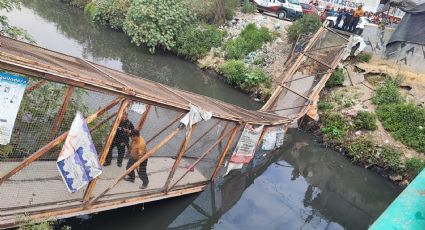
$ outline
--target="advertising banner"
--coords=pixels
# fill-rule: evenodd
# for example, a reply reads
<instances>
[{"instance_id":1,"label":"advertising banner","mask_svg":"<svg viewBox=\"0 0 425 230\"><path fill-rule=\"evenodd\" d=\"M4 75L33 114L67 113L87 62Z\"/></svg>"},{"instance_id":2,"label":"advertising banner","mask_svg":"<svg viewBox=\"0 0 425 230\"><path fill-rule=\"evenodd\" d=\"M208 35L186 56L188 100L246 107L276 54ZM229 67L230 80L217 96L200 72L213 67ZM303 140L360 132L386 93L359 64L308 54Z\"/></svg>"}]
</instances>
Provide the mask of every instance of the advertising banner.
<instances>
[{"instance_id":1,"label":"advertising banner","mask_svg":"<svg viewBox=\"0 0 425 230\"><path fill-rule=\"evenodd\" d=\"M17 76L5 73L0 73L0 145L6 145L10 142L15 122L19 109L25 90L28 80L27 78L21 76Z\"/></svg>"},{"instance_id":2,"label":"advertising banner","mask_svg":"<svg viewBox=\"0 0 425 230\"><path fill-rule=\"evenodd\" d=\"M57 160L57 166L69 192L74 193L87 184L102 173L102 168L99 162L97 152L94 145L86 122L83 116L80 112L77 112L76 116L72 124L68 135L61 152Z\"/></svg>"},{"instance_id":3,"label":"advertising banner","mask_svg":"<svg viewBox=\"0 0 425 230\"><path fill-rule=\"evenodd\" d=\"M236 163L249 163L253 157L255 152L258 141L262 132L264 126L260 126L256 128L253 128L253 126L249 124L247 124L244 129L234 152L230 160L231 162Z\"/></svg>"}]
</instances>

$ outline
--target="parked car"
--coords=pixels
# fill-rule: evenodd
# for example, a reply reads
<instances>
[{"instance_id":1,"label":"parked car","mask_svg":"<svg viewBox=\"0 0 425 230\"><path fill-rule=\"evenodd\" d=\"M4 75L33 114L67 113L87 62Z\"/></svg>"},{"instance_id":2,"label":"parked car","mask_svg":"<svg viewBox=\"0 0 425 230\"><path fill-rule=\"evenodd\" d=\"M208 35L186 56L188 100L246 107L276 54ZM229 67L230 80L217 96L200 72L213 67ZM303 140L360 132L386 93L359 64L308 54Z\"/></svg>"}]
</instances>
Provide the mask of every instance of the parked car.
<instances>
[{"instance_id":1,"label":"parked car","mask_svg":"<svg viewBox=\"0 0 425 230\"><path fill-rule=\"evenodd\" d=\"M309 14L315 15L319 15L319 12L315 6L310 4L300 3L302 10L304 15Z\"/></svg>"},{"instance_id":2,"label":"parked car","mask_svg":"<svg viewBox=\"0 0 425 230\"><path fill-rule=\"evenodd\" d=\"M373 24L368 18L364 17L360 17L360 19L355 31L353 32L356 34L361 35L366 25L371 25ZM330 16L326 18L326 25L330 27L334 27L335 23L336 25L337 16ZM342 28L343 24L343 20L341 20L338 26L340 28Z\"/></svg>"},{"instance_id":3,"label":"parked car","mask_svg":"<svg viewBox=\"0 0 425 230\"><path fill-rule=\"evenodd\" d=\"M303 12L301 6L298 0L252 0L260 13L267 12L273 13L277 15L279 19L283 19L296 20L303 16Z\"/></svg>"}]
</instances>

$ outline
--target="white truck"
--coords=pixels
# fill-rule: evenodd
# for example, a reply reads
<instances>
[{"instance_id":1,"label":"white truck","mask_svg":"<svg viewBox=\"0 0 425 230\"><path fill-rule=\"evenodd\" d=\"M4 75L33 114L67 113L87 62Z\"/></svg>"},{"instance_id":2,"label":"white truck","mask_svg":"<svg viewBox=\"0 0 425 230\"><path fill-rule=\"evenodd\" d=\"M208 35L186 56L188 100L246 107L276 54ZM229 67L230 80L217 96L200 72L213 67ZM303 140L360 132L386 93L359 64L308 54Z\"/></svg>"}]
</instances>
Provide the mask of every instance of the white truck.
<instances>
[{"instance_id":1,"label":"white truck","mask_svg":"<svg viewBox=\"0 0 425 230\"><path fill-rule=\"evenodd\" d=\"M252 0L255 5L260 13L267 12L273 13L277 15L279 19L283 19L296 20L303 16L302 8L298 0Z\"/></svg>"},{"instance_id":2,"label":"white truck","mask_svg":"<svg viewBox=\"0 0 425 230\"><path fill-rule=\"evenodd\" d=\"M355 31L354 32L355 34L360 35L361 35L366 25L373 25L373 24L368 18L364 17L360 17L360 19L357 26ZM337 19L337 16L328 16L326 19L326 25L330 27L334 27L336 23ZM338 26L338 27L340 30L343 26L343 20L341 20Z\"/></svg>"}]
</instances>

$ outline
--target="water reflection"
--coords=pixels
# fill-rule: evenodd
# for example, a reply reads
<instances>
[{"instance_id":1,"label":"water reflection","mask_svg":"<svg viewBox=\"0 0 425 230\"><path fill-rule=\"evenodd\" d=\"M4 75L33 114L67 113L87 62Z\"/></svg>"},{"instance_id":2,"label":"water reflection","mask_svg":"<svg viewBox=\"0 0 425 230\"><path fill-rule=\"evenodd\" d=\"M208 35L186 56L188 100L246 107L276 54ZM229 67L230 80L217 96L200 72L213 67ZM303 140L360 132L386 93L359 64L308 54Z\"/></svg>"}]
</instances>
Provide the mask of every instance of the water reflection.
<instances>
[{"instance_id":1,"label":"water reflection","mask_svg":"<svg viewBox=\"0 0 425 230\"><path fill-rule=\"evenodd\" d=\"M352 165L343 157L331 151L318 146L311 135L298 131L291 131L282 150L270 153L259 153L253 162L241 171L233 171L222 181L207 188L203 193L147 204L142 212L143 206L138 206L106 212L98 215L93 215L84 220L74 218L62 223L71 225L75 229L116 229L120 227L124 229L257 229L265 228L270 229L366 229L398 194L401 190L384 179L369 171Z\"/></svg>"},{"instance_id":2,"label":"water reflection","mask_svg":"<svg viewBox=\"0 0 425 230\"><path fill-rule=\"evenodd\" d=\"M58 0L25 0L21 10L16 10L6 14L11 24L26 29L35 39L38 45L60 52L75 56L84 58L109 67L185 90L209 96L250 109L257 109L262 105L250 99L246 94L234 89L219 79L214 74L203 71L191 63L164 52L151 55L145 48L137 47L129 42L128 37L121 32L108 29L94 25L85 16L82 10L67 5Z\"/></svg>"}]
</instances>

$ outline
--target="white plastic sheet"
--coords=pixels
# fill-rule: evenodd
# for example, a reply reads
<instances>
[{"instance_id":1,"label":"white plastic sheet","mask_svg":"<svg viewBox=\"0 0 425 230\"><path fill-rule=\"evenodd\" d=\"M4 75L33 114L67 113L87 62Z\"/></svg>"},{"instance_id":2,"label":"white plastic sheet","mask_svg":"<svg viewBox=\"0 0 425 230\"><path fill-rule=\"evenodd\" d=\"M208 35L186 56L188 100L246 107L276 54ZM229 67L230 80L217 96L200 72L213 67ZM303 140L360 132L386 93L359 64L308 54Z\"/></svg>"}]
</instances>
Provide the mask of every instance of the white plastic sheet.
<instances>
[{"instance_id":1,"label":"white plastic sheet","mask_svg":"<svg viewBox=\"0 0 425 230\"><path fill-rule=\"evenodd\" d=\"M66 140L57 160L57 167L62 177L69 192L74 193L87 184L102 173L102 168L99 162L97 152L94 145L86 122L83 116L80 112L77 112L76 116L72 124Z\"/></svg>"},{"instance_id":2,"label":"white plastic sheet","mask_svg":"<svg viewBox=\"0 0 425 230\"><path fill-rule=\"evenodd\" d=\"M203 120L205 121L211 119L212 115L212 113L207 111L205 111L201 108L195 105L190 105L190 111L179 121L187 127L191 128L192 126L193 125Z\"/></svg>"},{"instance_id":3,"label":"white plastic sheet","mask_svg":"<svg viewBox=\"0 0 425 230\"><path fill-rule=\"evenodd\" d=\"M146 108L145 104L137 102L133 102L130 107L130 110L135 112L139 114L143 114L146 110Z\"/></svg>"}]
</instances>

